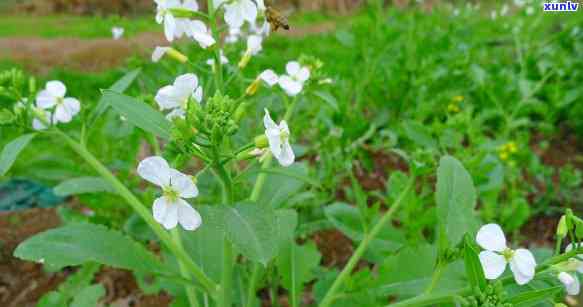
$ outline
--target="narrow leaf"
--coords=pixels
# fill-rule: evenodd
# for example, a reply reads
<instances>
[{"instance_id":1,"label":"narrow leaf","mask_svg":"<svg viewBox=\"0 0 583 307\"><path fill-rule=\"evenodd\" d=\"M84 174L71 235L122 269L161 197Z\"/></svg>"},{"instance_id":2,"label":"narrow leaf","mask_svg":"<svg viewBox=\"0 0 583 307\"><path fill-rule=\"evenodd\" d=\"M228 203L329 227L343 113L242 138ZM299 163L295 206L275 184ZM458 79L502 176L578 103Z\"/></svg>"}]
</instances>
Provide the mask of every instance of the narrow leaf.
<instances>
[{"instance_id":1,"label":"narrow leaf","mask_svg":"<svg viewBox=\"0 0 583 307\"><path fill-rule=\"evenodd\" d=\"M563 286L556 286L550 288L525 292L510 298L508 302L512 304L513 306L518 307L532 306L533 305L540 302L553 297L561 290L562 292Z\"/></svg>"},{"instance_id":2,"label":"narrow leaf","mask_svg":"<svg viewBox=\"0 0 583 307\"><path fill-rule=\"evenodd\" d=\"M129 122L146 131L165 139L170 139L171 135L171 123L159 112L154 109L150 106L136 99L116 92L111 90L105 90L103 93L103 98L121 115L125 116Z\"/></svg>"},{"instance_id":3,"label":"narrow leaf","mask_svg":"<svg viewBox=\"0 0 583 307\"><path fill-rule=\"evenodd\" d=\"M99 177L80 177L67 180L62 182L54 188L54 193L58 196L65 197L67 196L88 193L105 192L116 193L109 183L103 179Z\"/></svg>"},{"instance_id":4,"label":"narrow leaf","mask_svg":"<svg viewBox=\"0 0 583 307\"><path fill-rule=\"evenodd\" d=\"M474 209L476 204L476 191L471 177L462 164L456 159L450 156L444 156L440 161L437 173L436 204L440 230L439 233L444 236L451 245L456 245L462 238L465 233L472 232L477 229L478 223L474 213Z\"/></svg>"},{"instance_id":5,"label":"narrow leaf","mask_svg":"<svg viewBox=\"0 0 583 307\"><path fill-rule=\"evenodd\" d=\"M129 72L120 79L113 84L109 89L113 91L118 93L122 93L134 82L137 77L141 72L141 68L138 68ZM108 103L106 99L102 96L100 100L91 117L93 119L94 119L102 115L108 107Z\"/></svg>"},{"instance_id":6,"label":"narrow leaf","mask_svg":"<svg viewBox=\"0 0 583 307\"><path fill-rule=\"evenodd\" d=\"M0 156L0 176L4 176L8 171L20 153L30 142L34 138L36 134L32 133L33 134L29 134L23 135L13 140L5 146Z\"/></svg>"}]
</instances>

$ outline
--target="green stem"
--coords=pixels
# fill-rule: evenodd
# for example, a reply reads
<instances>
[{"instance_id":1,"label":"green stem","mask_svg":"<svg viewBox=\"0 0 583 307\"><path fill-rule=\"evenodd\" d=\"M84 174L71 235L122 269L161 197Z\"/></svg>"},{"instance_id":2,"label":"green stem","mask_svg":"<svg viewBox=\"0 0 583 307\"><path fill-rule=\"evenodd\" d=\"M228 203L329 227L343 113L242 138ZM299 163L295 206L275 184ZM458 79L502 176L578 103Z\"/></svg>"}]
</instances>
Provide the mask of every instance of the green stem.
<instances>
[{"instance_id":1,"label":"green stem","mask_svg":"<svg viewBox=\"0 0 583 307\"><path fill-rule=\"evenodd\" d=\"M255 298L256 286L258 279L260 268L260 264L254 263L252 271L252 277L251 277L247 293L248 293L246 306L251 307ZM268 172L261 172L258 176L254 185L250 198L251 202L256 202L259 198L262 190L267 178ZM284 116L284 120L289 121L295 110L296 105L298 100L297 95L288 107ZM269 152L263 161L261 168L262 170L266 170L270 167L273 160L273 156Z\"/></svg>"},{"instance_id":2,"label":"green stem","mask_svg":"<svg viewBox=\"0 0 583 307\"><path fill-rule=\"evenodd\" d=\"M422 306L428 306L430 305L439 306L443 304L453 302L456 297L472 292L470 288L464 288L454 293L442 294L427 294L418 296L404 301L389 305L387 306L396 307L400 307L413 306L417 307Z\"/></svg>"},{"instance_id":3,"label":"green stem","mask_svg":"<svg viewBox=\"0 0 583 307\"><path fill-rule=\"evenodd\" d=\"M197 307L199 306L196 294L196 290L193 286L189 286L185 285L185 290L191 307ZM171 233L175 243L179 248L184 249L178 228L176 228L171 231ZM186 266L181 262L179 262L179 269L182 277L188 280L192 279L191 278L190 274Z\"/></svg>"},{"instance_id":4,"label":"green stem","mask_svg":"<svg viewBox=\"0 0 583 307\"><path fill-rule=\"evenodd\" d=\"M383 216L366 236L349 260L348 262L327 292L319 306L322 307L327 307L331 306L336 293L348 277L361 258L363 256L369 245L380 232L385 225L389 222L396 211L401 205L406 195L408 194L412 187L414 182L414 176L411 177L405 189L401 193L398 198L388 211Z\"/></svg>"},{"instance_id":5,"label":"green stem","mask_svg":"<svg viewBox=\"0 0 583 307\"><path fill-rule=\"evenodd\" d=\"M219 302L219 306L226 307L230 307L232 304L232 291L234 260L234 256L231 242L225 236L223 239L223 267L222 272ZM223 204L229 206L233 206L234 199L231 176L222 164L220 164L220 157L217 156L215 170L222 184L223 196Z\"/></svg>"},{"instance_id":6,"label":"green stem","mask_svg":"<svg viewBox=\"0 0 583 307\"><path fill-rule=\"evenodd\" d=\"M435 288L437 284L437 283L441 277L443 272L444 264L440 261L438 261L436 268L433 274L431 282L427 289L426 288L425 294L430 294Z\"/></svg>"},{"instance_id":7,"label":"green stem","mask_svg":"<svg viewBox=\"0 0 583 307\"><path fill-rule=\"evenodd\" d=\"M84 147L66 134L55 128L54 131L82 158L91 166L92 166L99 175L104 178L129 205L133 208L155 233L161 241L178 259L178 261L183 263L203 287L207 291L212 295L216 295L217 286L212 280L207 277L204 273L185 251L175 244L170 236L153 218L149 211L133 193L124 185L99 161Z\"/></svg>"}]
</instances>

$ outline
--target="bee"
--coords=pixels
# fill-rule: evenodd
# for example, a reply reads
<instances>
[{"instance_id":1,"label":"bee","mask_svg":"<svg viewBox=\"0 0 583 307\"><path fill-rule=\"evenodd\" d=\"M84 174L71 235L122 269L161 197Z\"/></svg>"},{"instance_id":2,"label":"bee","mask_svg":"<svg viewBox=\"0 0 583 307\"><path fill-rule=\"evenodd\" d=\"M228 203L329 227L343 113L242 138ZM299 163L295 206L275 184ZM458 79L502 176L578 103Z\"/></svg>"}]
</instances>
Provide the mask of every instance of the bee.
<instances>
[{"instance_id":1,"label":"bee","mask_svg":"<svg viewBox=\"0 0 583 307\"><path fill-rule=\"evenodd\" d=\"M276 32L280 27L286 30L290 29L287 18L282 14L280 12L273 8L271 1L266 0L265 3L266 7L266 11L265 12L266 18L270 25L273 32Z\"/></svg>"}]
</instances>

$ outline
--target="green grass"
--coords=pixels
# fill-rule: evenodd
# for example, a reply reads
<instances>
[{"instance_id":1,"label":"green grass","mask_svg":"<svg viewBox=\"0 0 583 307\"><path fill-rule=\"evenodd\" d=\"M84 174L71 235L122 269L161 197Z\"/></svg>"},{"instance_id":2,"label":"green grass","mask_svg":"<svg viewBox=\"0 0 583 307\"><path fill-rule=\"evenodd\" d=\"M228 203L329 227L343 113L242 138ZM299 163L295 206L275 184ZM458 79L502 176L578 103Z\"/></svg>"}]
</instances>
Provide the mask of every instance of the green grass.
<instances>
[{"instance_id":1,"label":"green grass","mask_svg":"<svg viewBox=\"0 0 583 307\"><path fill-rule=\"evenodd\" d=\"M125 30L125 35L131 36L143 32L156 32L160 31L160 27L156 23L153 16L148 16L131 18L119 17L98 17L64 16L60 15L46 16L6 15L0 17L0 37L34 37L49 38L70 37L86 39L112 37L111 28L115 26L122 26Z\"/></svg>"}]
</instances>

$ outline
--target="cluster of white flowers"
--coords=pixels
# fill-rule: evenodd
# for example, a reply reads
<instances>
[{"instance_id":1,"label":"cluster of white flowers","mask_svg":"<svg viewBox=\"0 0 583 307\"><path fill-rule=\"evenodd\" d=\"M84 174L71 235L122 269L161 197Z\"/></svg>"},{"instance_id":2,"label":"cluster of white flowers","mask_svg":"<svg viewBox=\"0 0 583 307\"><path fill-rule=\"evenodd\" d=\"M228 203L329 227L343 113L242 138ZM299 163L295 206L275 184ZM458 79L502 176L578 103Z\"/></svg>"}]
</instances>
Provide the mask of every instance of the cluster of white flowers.
<instances>
[{"instance_id":1,"label":"cluster of white flowers","mask_svg":"<svg viewBox=\"0 0 583 307\"><path fill-rule=\"evenodd\" d=\"M67 90L66 86L61 81L49 81L44 89L37 94L36 101L36 106L38 109L39 115L45 117L41 121L38 117L33 119L33 129L38 130L43 130L47 128L46 123L52 124L63 123L67 123L71 121L75 115L79 113L80 109L80 102L75 98L65 97Z\"/></svg>"},{"instance_id":2,"label":"cluster of white flowers","mask_svg":"<svg viewBox=\"0 0 583 307\"><path fill-rule=\"evenodd\" d=\"M299 94L302 90L305 82L309 79L310 75L310 71L307 67L303 67L296 61L292 61L286 64L286 70L287 74L279 76L272 70L267 70L263 72L258 77L265 82L268 86L272 86L277 84L285 91L287 95L291 96L295 96Z\"/></svg>"},{"instance_id":3,"label":"cluster of white flowers","mask_svg":"<svg viewBox=\"0 0 583 307\"><path fill-rule=\"evenodd\" d=\"M570 259L569 261L574 264L573 271L560 271L557 277L563 283L567 291L567 295L579 295L581 286L579 279L577 276L577 272L583 274L583 254L581 254L576 257ZM566 247L565 252L571 252L575 246L573 244L570 244Z\"/></svg>"}]
</instances>

